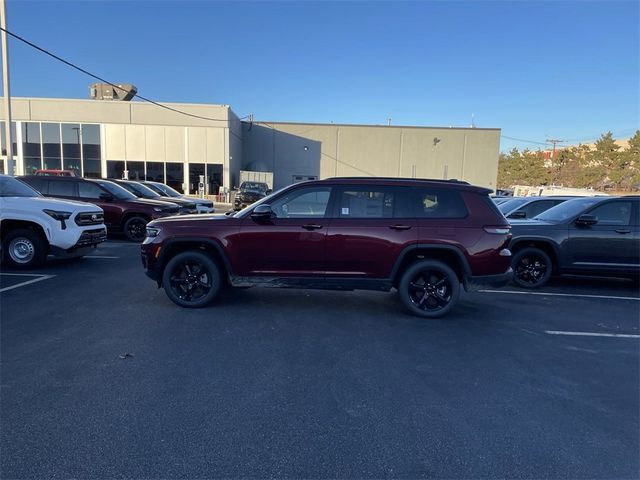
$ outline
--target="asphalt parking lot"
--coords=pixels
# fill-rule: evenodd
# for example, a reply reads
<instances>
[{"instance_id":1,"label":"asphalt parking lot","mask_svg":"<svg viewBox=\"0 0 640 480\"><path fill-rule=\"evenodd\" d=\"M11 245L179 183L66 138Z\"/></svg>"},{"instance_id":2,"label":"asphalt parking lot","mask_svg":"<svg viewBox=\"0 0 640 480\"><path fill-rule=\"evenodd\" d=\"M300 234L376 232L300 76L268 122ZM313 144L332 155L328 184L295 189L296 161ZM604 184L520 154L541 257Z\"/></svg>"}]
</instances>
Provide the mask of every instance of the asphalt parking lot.
<instances>
[{"instance_id":1,"label":"asphalt parking lot","mask_svg":"<svg viewBox=\"0 0 640 480\"><path fill-rule=\"evenodd\" d=\"M177 308L143 273L137 245L110 240L85 259L50 262L45 268L22 276L4 270L0 276L1 314L1 478L209 478L213 477L306 478L640 478L640 294L630 282L598 279L560 279L533 294L510 287L498 292L468 293L446 319L428 321L407 315L394 293L253 289L226 292L217 304L199 311Z\"/></svg>"}]
</instances>

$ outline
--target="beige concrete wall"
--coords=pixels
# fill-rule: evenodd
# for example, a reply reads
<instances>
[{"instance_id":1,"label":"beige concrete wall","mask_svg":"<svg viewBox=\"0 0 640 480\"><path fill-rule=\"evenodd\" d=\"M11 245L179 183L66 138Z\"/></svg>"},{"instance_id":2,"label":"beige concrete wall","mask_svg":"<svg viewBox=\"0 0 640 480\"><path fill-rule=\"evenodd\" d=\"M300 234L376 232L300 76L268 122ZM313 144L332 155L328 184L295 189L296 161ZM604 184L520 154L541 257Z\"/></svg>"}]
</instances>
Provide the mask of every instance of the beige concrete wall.
<instances>
[{"instance_id":1,"label":"beige concrete wall","mask_svg":"<svg viewBox=\"0 0 640 480\"><path fill-rule=\"evenodd\" d=\"M435 178L457 178L494 189L496 184L500 129L374 126L316 124L262 123L245 124L243 131L243 169L274 172L274 187L279 188L292 182L292 175L316 175L320 178L335 176L377 176Z\"/></svg>"}]
</instances>

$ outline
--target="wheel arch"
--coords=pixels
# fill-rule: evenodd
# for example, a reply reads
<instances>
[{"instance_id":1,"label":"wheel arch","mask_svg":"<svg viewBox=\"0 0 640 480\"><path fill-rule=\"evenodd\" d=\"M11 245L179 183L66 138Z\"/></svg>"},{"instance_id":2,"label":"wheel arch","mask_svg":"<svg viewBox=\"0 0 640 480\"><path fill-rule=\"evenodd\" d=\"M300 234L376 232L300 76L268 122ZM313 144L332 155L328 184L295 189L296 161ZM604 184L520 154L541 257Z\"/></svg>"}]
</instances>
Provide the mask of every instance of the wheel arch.
<instances>
[{"instance_id":1,"label":"wheel arch","mask_svg":"<svg viewBox=\"0 0 640 480\"><path fill-rule=\"evenodd\" d=\"M559 260L560 256L556 246L554 243L547 240L533 237L529 238L523 237L525 238L518 238L512 241L509 247L513 255L525 248L538 248L548 255L552 263L552 269L555 273L560 267Z\"/></svg>"},{"instance_id":2,"label":"wheel arch","mask_svg":"<svg viewBox=\"0 0 640 480\"><path fill-rule=\"evenodd\" d=\"M166 266L170 259L176 255L185 251L194 250L205 252L224 270L223 275L231 275L232 271L230 263L221 245L214 240L193 237L185 237L167 240L162 248L157 267L158 275L158 283L161 287L163 273Z\"/></svg>"},{"instance_id":3,"label":"wheel arch","mask_svg":"<svg viewBox=\"0 0 640 480\"><path fill-rule=\"evenodd\" d=\"M0 241L4 241L5 238L9 233L18 229L28 229L32 230L42 237L49 246L48 238L42 226L35 222L26 220L8 219L3 219L0 223Z\"/></svg>"},{"instance_id":4,"label":"wheel arch","mask_svg":"<svg viewBox=\"0 0 640 480\"><path fill-rule=\"evenodd\" d=\"M393 268L391 278L393 286L397 287L404 272L410 265L419 260L436 260L444 263L453 269L461 283L464 283L464 279L472 274L468 263L462 251L458 248L452 245L436 244L417 244L405 248L400 255Z\"/></svg>"}]
</instances>

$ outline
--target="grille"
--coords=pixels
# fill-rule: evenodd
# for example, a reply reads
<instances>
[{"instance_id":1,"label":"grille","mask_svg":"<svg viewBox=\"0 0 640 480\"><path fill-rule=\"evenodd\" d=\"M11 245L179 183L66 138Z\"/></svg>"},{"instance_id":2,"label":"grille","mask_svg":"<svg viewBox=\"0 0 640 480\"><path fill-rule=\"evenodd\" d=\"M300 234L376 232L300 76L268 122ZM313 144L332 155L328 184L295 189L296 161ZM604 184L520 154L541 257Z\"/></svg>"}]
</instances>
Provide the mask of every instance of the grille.
<instances>
[{"instance_id":1,"label":"grille","mask_svg":"<svg viewBox=\"0 0 640 480\"><path fill-rule=\"evenodd\" d=\"M104 221L103 212L86 212L77 214L75 218L75 222L78 226L97 225L102 224Z\"/></svg>"}]
</instances>

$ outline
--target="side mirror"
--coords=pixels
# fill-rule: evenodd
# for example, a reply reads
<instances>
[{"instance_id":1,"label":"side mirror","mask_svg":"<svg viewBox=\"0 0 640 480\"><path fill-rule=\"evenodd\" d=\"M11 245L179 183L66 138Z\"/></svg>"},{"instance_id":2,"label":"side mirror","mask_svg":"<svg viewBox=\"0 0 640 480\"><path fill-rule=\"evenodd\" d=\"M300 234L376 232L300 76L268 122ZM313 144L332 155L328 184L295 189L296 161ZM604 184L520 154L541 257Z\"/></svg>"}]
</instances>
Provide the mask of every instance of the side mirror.
<instances>
[{"instance_id":1,"label":"side mirror","mask_svg":"<svg viewBox=\"0 0 640 480\"><path fill-rule=\"evenodd\" d=\"M527 217L527 215L525 211L516 211L507 216L509 217L507 218L518 219L523 219Z\"/></svg>"},{"instance_id":2,"label":"side mirror","mask_svg":"<svg viewBox=\"0 0 640 480\"><path fill-rule=\"evenodd\" d=\"M275 217L275 215L270 205L266 204L262 204L255 207L251 214L251 218L255 220L262 220L269 219Z\"/></svg>"},{"instance_id":3,"label":"side mirror","mask_svg":"<svg viewBox=\"0 0 640 480\"><path fill-rule=\"evenodd\" d=\"M580 215L575 221L576 225L586 226L590 226L594 225L598 223L598 219L595 215L583 214L585 215Z\"/></svg>"},{"instance_id":4,"label":"side mirror","mask_svg":"<svg viewBox=\"0 0 640 480\"><path fill-rule=\"evenodd\" d=\"M107 202L111 202L113 199L114 198L112 194L105 192L104 192L99 195L99 199Z\"/></svg>"},{"instance_id":5,"label":"side mirror","mask_svg":"<svg viewBox=\"0 0 640 480\"><path fill-rule=\"evenodd\" d=\"M267 189L265 193L267 194L265 195L270 195L273 191L272 189Z\"/></svg>"}]
</instances>

